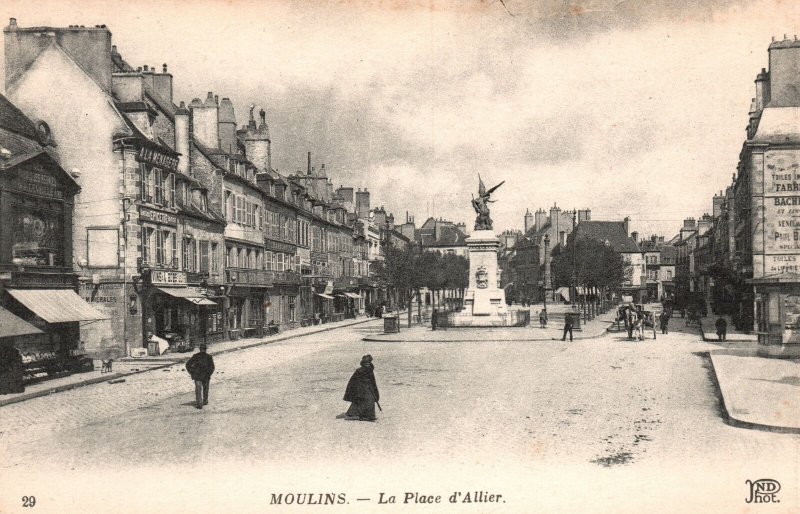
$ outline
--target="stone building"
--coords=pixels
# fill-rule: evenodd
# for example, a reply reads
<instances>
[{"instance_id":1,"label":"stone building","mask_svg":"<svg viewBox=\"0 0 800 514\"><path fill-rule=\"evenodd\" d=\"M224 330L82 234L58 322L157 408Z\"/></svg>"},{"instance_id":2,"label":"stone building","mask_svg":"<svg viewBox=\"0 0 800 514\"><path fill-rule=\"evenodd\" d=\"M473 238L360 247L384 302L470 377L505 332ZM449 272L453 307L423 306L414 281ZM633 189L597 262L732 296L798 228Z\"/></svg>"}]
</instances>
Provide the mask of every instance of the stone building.
<instances>
[{"instance_id":1,"label":"stone building","mask_svg":"<svg viewBox=\"0 0 800 514\"><path fill-rule=\"evenodd\" d=\"M800 188L800 176L797 171L800 161L800 40L784 38L780 41L773 41L768 48L769 68L761 70L755 79L756 93L750 111L747 138L742 146L736 180L733 186L736 218L735 244L737 254L736 271L752 284L755 328L759 335L759 354L771 356L799 356L800 351L800 232L796 220L799 203L797 193Z\"/></svg>"},{"instance_id":2,"label":"stone building","mask_svg":"<svg viewBox=\"0 0 800 514\"><path fill-rule=\"evenodd\" d=\"M80 322L94 322L109 317L91 306L77 294L77 277L73 272L72 224L75 198L80 189L72 176L65 171L54 156L58 141L54 140L47 121L40 120L35 123L0 94L0 212L3 222L0 226L0 354L7 357L12 346L23 355L26 363L34 364L38 361L68 359L86 351L80 341L85 334Z\"/></svg>"}]
</instances>

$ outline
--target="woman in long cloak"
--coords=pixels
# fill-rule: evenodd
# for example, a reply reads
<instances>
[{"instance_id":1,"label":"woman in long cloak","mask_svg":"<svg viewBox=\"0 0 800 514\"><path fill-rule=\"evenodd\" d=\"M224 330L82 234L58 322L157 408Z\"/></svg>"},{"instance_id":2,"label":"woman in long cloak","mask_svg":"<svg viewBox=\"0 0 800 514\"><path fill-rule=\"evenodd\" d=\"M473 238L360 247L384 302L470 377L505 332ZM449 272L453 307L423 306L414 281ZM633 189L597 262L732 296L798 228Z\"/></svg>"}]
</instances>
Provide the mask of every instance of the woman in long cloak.
<instances>
[{"instance_id":1,"label":"woman in long cloak","mask_svg":"<svg viewBox=\"0 0 800 514\"><path fill-rule=\"evenodd\" d=\"M372 421L376 420L375 407L375 403L379 401L379 394L374 375L374 367L372 363L372 357L366 354L362 359L359 367L352 375L347 385L344 397L344 401L348 401L352 403L346 413L346 419Z\"/></svg>"}]
</instances>

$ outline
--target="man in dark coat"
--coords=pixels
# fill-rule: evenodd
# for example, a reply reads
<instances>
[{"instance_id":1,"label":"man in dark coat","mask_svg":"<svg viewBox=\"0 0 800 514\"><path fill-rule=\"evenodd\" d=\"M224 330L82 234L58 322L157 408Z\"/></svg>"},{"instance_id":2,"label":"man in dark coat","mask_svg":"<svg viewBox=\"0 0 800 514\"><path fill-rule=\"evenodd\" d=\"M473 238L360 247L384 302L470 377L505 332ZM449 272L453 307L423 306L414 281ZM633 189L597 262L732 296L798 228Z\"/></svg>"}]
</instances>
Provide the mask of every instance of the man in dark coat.
<instances>
[{"instance_id":1,"label":"man in dark coat","mask_svg":"<svg viewBox=\"0 0 800 514\"><path fill-rule=\"evenodd\" d=\"M374 368L371 355L365 355L362 359L359 367L352 375L347 385L344 397L344 401L348 401L352 403L346 413L346 419L355 420L372 421L376 421L375 407L375 403L379 401L379 394L374 375Z\"/></svg>"},{"instance_id":2,"label":"man in dark coat","mask_svg":"<svg viewBox=\"0 0 800 514\"><path fill-rule=\"evenodd\" d=\"M715 324L717 333L719 341L726 341L727 325L727 321L724 317L719 317Z\"/></svg>"},{"instance_id":3,"label":"man in dark coat","mask_svg":"<svg viewBox=\"0 0 800 514\"><path fill-rule=\"evenodd\" d=\"M562 341L565 341L568 332L569 333L570 341L573 341L573 313L565 313L565 321L563 331Z\"/></svg>"},{"instance_id":4,"label":"man in dark coat","mask_svg":"<svg viewBox=\"0 0 800 514\"><path fill-rule=\"evenodd\" d=\"M208 405L210 378L215 369L213 357L206 353L207 348L206 344L199 345L199 352L192 356L186 364L186 368L195 384L196 402L196 408L202 409L203 405Z\"/></svg>"},{"instance_id":5,"label":"man in dark coat","mask_svg":"<svg viewBox=\"0 0 800 514\"><path fill-rule=\"evenodd\" d=\"M668 326L669 320L670 318L669 313L667 310L663 310L660 315L659 317L660 323L660 327L662 331L662 334L667 334L668 332Z\"/></svg>"}]
</instances>

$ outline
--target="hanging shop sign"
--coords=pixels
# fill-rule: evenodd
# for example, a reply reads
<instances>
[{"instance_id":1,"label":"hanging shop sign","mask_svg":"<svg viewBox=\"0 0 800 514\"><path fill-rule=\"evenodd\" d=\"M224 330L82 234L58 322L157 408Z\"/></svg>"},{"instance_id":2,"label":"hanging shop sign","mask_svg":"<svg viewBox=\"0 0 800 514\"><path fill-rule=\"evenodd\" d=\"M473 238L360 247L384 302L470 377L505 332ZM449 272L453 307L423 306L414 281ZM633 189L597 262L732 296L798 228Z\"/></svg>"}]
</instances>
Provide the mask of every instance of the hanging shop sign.
<instances>
[{"instance_id":1,"label":"hanging shop sign","mask_svg":"<svg viewBox=\"0 0 800 514\"><path fill-rule=\"evenodd\" d=\"M149 284L153 286L187 286L187 277L186 272L180 271L158 270L151 270L149 274Z\"/></svg>"}]
</instances>

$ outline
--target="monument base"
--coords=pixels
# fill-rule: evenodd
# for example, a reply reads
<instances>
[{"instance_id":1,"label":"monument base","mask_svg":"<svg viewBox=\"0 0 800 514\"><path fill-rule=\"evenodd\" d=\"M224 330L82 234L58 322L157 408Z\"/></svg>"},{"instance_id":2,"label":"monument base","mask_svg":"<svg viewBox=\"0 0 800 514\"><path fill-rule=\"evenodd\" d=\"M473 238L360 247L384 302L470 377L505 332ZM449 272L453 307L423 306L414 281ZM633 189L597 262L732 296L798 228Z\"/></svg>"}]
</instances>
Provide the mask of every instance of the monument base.
<instances>
[{"instance_id":1,"label":"monument base","mask_svg":"<svg viewBox=\"0 0 800 514\"><path fill-rule=\"evenodd\" d=\"M499 273L497 262L497 254L500 244L499 239L489 230L478 230L466 239L469 254L470 272L470 282L464 297L464 307L460 312L448 313L447 319L441 325L455 327L485 327L524 326L529 323L529 312L509 311L506 304L505 290L498 287L497 280Z\"/></svg>"}]
</instances>

